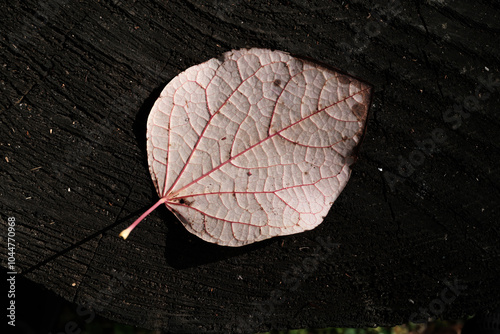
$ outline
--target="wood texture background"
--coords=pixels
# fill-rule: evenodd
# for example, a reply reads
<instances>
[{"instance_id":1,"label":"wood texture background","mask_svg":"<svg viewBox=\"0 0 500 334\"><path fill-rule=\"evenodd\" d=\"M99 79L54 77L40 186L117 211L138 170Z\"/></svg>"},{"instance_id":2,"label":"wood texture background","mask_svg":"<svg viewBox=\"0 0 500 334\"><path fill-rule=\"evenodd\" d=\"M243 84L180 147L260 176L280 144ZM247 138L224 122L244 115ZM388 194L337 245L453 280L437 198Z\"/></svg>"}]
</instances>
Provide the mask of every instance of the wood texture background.
<instances>
[{"instance_id":1,"label":"wood texture background","mask_svg":"<svg viewBox=\"0 0 500 334\"><path fill-rule=\"evenodd\" d=\"M43 0L5 2L2 6L0 54L1 113L1 169L0 198L3 232L9 215L16 218L16 263L19 274L69 301L119 322L174 332L251 332L286 328L393 325L437 314L449 319L499 307L500 248L499 243L500 143L500 4L488 1L281 1L95 1ZM244 47L274 48L321 61L372 83L376 87L367 132L350 181L323 224L313 231L235 249L208 244L187 233L166 208L157 209L123 242L117 234L158 199L146 165L145 126L150 108L164 85L184 69L231 50ZM458 296L447 290L446 282L459 285Z\"/></svg>"}]
</instances>

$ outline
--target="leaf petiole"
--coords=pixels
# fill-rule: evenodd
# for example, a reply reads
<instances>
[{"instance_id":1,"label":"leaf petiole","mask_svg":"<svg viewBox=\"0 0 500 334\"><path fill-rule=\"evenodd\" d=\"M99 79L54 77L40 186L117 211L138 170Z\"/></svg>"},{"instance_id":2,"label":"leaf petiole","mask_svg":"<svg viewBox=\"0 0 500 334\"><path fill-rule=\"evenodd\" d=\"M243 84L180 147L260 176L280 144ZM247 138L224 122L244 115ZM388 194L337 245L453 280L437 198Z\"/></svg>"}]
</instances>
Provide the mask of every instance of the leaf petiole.
<instances>
[{"instance_id":1,"label":"leaf petiole","mask_svg":"<svg viewBox=\"0 0 500 334\"><path fill-rule=\"evenodd\" d=\"M163 197L158 201L150 208L145 212L127 228L118 235L124 239L126 239L132 230L146 217L160 205L166 202L167 201L167 197Z\"/></svg>"}]
</instances>

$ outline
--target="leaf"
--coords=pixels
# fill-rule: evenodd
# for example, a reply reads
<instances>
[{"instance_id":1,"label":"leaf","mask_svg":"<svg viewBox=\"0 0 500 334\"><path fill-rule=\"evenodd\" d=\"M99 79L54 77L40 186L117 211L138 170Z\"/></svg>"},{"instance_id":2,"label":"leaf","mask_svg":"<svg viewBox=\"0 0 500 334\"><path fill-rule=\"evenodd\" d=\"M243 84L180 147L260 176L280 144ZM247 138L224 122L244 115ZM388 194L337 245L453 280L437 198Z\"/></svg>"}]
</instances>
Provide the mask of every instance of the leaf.
<instances>
[{"instance_id":1,"label":"leaf","mask_svg":"<svg viewBox=\"0 0 500 334\"><path fill-rule=\"evenodd\" d=\"M315 228L321 223L349 179L351 165L355 160L355 153L363 135L371 96L371 86L356 79L312 62L293 57L284 52L261 49L244 49L225 53L222 57L191 67L173 79L164 89L155 104L148 119L147 149L150 172L160 200L120 235L125 238L138 223L159 205L164 204L172 211L190 232L207 241L226 246L240 246L277 236L298 233Z\"/></svg>"}]
</instances>

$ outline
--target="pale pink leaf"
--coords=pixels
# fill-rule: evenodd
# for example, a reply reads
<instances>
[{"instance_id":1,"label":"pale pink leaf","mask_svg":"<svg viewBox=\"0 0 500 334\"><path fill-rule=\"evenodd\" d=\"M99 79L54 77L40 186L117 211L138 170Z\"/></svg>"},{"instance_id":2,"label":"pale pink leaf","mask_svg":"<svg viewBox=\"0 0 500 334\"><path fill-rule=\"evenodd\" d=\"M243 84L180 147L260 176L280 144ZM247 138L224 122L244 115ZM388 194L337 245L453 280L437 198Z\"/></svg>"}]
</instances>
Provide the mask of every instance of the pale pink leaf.
<instances>
[{"instance_id":1,"label":"pale pink leaf","mask_svg":"<svg viewBox=\"0 0 500 334\"><path fill-rule=\"evenodd\" d=\"M149 213L163 203L172 211L190 232L207 241L226 246L240 246L277 236L293 234L312 229L320 224L347 183L350 175L350 166L354 161L357 147L363 135L371 96L371 86L354 78L312 62L293 57L284 52L261 49L244 49L225 53L222 57L191 67L173 79L164 89L155 104L148 119L147 149L151 176L161 200L121 234L125 237Z\"/></svg>"}]
</instances>

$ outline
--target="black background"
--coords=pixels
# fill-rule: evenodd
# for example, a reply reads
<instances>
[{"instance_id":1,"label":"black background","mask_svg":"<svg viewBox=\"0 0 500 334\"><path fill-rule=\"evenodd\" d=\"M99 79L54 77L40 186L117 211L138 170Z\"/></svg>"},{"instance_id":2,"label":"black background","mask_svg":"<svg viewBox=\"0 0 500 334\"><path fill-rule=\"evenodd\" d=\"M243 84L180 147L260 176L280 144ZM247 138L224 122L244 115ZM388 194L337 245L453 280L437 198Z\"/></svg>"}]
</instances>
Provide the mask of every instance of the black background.
<instances>
[{"instance_id":1,"label":"black background","mask_svg":"<svg viewBox=\"0 0 500 334\"><path fill-rule=\"evenodd\" d=\"M262 1L95 1L44 0L38 1L10 1L1 6L1 182L2 246L7 246L7 216L16 218L16 268L18 272L18 316L39 327L41 312L58 312L51 302L58 295L80 307L79 322L86 321L88 310L122 323L175 332L252 332L286 328L393 325L437 315L452 319L498 307L500 262L498 216L500 192L499 168L500 4L488 1ZM323 224L313 231L234 249L208 244L187 233L166 208L157 209L125 242L117 234L158 199L147 169L145 143L146 121L150 108L165 84L186 68L241 47L262 47L282 50L326 63L374 84L375 91L366 134L351 179ZM38 314L25 313L22 303L27 294L30 306L40 305ZM453 294L445 282L460 287Z\"/></svg>"}]
</instances>

